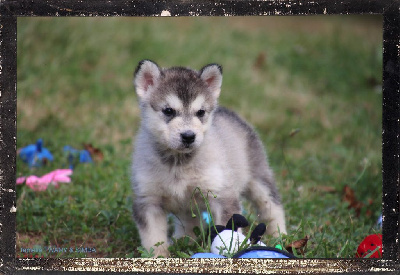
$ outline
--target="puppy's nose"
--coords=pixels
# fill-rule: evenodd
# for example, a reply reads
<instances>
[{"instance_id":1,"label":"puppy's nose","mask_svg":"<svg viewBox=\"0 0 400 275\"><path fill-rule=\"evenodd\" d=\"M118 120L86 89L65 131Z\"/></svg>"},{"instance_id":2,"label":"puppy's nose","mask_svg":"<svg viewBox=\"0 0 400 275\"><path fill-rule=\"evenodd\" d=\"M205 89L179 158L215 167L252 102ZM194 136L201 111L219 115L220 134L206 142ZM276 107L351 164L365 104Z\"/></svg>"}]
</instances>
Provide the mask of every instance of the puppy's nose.
<instances>
[{"instance_id":1,"label":"puppy's nose","mask_svg":"<svg viewBox=\"0 0 400 275\"><path fill-rule=\"evenodd\" d=\"M183 133L181 133L181 139L184 144L192 144L195 140L195 136L196 136L194 132L189 130L190 131L187 131Z\"/></svg>"}]
</instances>

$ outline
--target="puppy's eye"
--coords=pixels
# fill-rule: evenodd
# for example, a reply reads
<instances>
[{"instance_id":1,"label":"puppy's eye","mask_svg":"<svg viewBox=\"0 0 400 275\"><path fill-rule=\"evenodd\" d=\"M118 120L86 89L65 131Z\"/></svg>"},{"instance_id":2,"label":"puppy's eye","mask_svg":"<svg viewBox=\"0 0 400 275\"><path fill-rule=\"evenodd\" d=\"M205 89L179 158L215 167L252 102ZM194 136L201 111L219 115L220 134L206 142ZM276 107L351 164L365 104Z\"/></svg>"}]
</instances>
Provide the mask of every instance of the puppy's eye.
<instances>
[{"instance_id":1,"label":"puppy's eye","mask_svg":"<svg viewBox=\"0 0 400 275\"><path fill-rule=\"evenodd\" d=\"M202 110L197 111L196 115L199 117L203 117L205 114L205 110L201 109Z\"/></svg>"},{"instance_id":2,"label":"puppy's eye","mask_svg":"<svg viewBox=\"0 0 400 275\"><path fill-rule=\"evenodd\" d=\"M164 108L162 111L164 115L169 116L167 117L175 116L176 112L174 109L170 108Z\"/></svg>"}]
</instances>

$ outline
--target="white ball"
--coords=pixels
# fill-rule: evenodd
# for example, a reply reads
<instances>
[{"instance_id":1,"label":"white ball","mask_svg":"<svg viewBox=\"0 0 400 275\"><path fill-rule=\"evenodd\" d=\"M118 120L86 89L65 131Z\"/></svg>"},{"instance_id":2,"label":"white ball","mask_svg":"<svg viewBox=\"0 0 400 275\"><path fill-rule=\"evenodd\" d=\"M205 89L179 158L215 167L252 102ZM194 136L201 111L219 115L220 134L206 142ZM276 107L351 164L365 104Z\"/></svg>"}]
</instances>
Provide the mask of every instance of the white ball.
<instances>
[{"instance_id":1,"label":"white ball","mask_svg":"<svg viewBox=\"0 0 400 275\"><path fill-rule=\"evenodd\" d=\"M230 254L237 252L240 247L245 240L246 237L242 234L234 231L228 230L224 230L215 237L213 242L212 243L211 248L211 252L215 254L225 255L229 253ZM250 244L249 240L247 240L246 244ZM221 253L220 254L221 248L223 249Z\"/></svg>"}]
</instances>

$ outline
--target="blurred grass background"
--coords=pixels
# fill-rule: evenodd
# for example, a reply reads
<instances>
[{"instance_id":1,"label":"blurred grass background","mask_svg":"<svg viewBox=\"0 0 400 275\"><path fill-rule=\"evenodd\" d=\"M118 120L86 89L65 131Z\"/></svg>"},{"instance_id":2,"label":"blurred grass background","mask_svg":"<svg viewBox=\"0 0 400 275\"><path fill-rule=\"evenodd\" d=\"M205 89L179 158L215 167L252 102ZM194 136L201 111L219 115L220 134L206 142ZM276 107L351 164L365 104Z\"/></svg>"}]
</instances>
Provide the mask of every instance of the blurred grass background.
<instances>
[{"instance_id":1,"label":"blurred grass background","mask_svg":"<svg viewBox=\"0 0 400 275\"><path fill-rule=\"evenodd\" d=\"M21 249L37 246L80 247L95 247L96 253L46 253L45 257L138 257L140 241L131 215L130 162L133 137L139 125L139 112L132 82L133 72L140 59L151 59L164 67L179 65L200 69L205 64L217 62L225 68L220 104L233 109L255 126L265 145L282 195L287 217L288 235L283 241L287 244L308 235L310 239L304 257L354 257L358 245L364 237L380 230L374 226L381 211L382 184L381 161L381 134L382 16L298 16L292 17L140 18L18 18L17 147L21 148L43 137L44 145L55 155L55 161L41 168L30 169L19 159L17 163L17 176L41 175L54 169L68 166L62 151L64 144L81 149L83 143L91 143L102 150L105 160L92 164L79 164L74 171L71 183L37 193L23 185L17 187L17 255ZM346 184L353 189L357 200L364 205L359 216L343 200L343 189ZM249 220L256 220L250 211ZM273 246L275 241L264 238ZM301 129L295 136L293 129Z\"/></svg>"}]
</instances>

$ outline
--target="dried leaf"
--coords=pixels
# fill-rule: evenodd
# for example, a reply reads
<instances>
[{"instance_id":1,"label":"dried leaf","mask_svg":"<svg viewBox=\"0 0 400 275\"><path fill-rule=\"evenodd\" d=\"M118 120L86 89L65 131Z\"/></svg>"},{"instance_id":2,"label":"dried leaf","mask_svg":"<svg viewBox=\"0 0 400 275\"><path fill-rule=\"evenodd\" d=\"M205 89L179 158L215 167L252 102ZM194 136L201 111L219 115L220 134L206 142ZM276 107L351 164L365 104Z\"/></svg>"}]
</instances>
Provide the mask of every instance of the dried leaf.
<instances>
[{"instance_id":1,"label":"dried leaf","mask_svg":"<svg viewBox=\"0 0 400 275\"><path fill-rule=\"evenodd\" d=\"M303 239L297 240L291 243L285 247L287 251L293 254L293 248L294 248L299 251L303 256L304 254L304 250L306 246L309 239L308 235L307 237L306 235Z\"/></svg>"},{"instance_id":2,"label":"dried leaf","mask_svg":"<svg viewBox=\"0 0 400 275\"><path fill-rule=\"evenodd\" d=\"M361 209L363 206L363 204L356 199L354 191L347 185L346 184L343 190L343 200L347 202L349 204L348 208L350 209L351 208L355 209L356 215L358 217L359 217Z\"/></svg>"},{"instance_id":3,"label":"dried leaf","mask_svg":"<svg viewBox=\"0 0 400 275\"><path fill-rule=\"evenodd\" d=\"M301 116L302 114L302 110L301 108L293 107L288 107L287 110L290 115L292 115Z\"/></svg>"},{"instance_id":4,"label":"dried leaf","mask_svg":"<svg viewBox=\"0 0 400 275\"><path fill-rule=\"evenodd\" d=\"M374 200L370 198L368 200L368 205L372 205L374 202Z\"/></svg>"},{"instance_id":5,"label":"dried leaf","mask_svg":"<svg viewBox=\"0 0 400 275\"><path fill-rule=\"evenodd\" d=\"M87 150L90 154L92 158L96 161L102 161L104 158L104 156L101 150L92 146L92 144L83 144L85 150Z\"/></svg>"},{"instance_id":6,"label":"dried leaf","mask_svg":"<svg viewBox=\"0 0 400 275\"><path fill-rule=\"evenodd\" d=\"M334 139L334 141L337 145L338 144L342 143L343 137L343 136L339 134L340 135L336 135Z\"/></svg>"},{"instance_id":7,"label":"dried leaf","mask_svg":"<svg viewBox=\"0 0 400 275\"><path fill-rule=\"evenodd\" d=\"M371 76L367 78L365 82L366 82L369 87L374 87L380 84L380 83L377 79L376 77Z\"/></svg>"},{"instance_id":8,"label":"dried leaf","mask_svg":"<svg viewBox=\"0 0 400 275\"><path fill-rule=\"evenodd\" d=\"M367 209L365 215L367 215L365 216L369 218L371 217L373 213L371 209ZM370 207L374 202L374 200L370 198L368 200L368 206Z\"/></svg>"},{"instance_id":9,"label":"dried leaf","mask_svg":"<svg viewBox=\"0 0 400 275\"><path fill-rule=\"evenodd\" d=\"M260 52L257 57L255 61L253 66L254 66L255 69L260 69L265 65L266 61L266 56L264 52Z\"/></svg>"},{"instance_id":10,"label":"dried leaf","mask_svg":"<svg viewBox=\"0 0 400 275\"><path fill-rule=\"evenodd\" d=\"M300 129L296 128L298 129L294 129L290 132L289 136L290 134L290 137L292 137L296 135L296 134L300 132Z\"/></svg>"},{"instance_id":11,"label":"dried leaf","mask_svg":"<svg viewBox=\"0 0 400 275\"><path fill-rule=\"evenodd\" d=\"M37 97L41 96L42 91L41 90L41 89L36 88L33 92L35 97Z\"/></svg>"}]
</instances>

